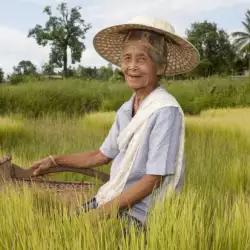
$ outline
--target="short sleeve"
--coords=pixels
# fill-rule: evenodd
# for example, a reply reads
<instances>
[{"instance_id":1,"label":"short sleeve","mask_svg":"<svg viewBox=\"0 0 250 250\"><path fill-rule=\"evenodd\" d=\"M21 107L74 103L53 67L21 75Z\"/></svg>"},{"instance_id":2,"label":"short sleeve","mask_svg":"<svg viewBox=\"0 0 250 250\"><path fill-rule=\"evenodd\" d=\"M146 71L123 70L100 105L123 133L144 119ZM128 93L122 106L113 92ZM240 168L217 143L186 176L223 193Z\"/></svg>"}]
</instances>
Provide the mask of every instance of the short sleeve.
<instances>
[{"instance_id":1,"label":"short sleeve","mask_svg":"<svg viewBox=\"0 0 250 250\"><path fill-rule=\"evenodd\" d=\"M149 138L149 145L148 158L146 166L146 174L156 175L160 175L164 176L167 175L171 175L175 173L175 160L179 149L180 141L180 136L182 124L182 116L179 111L177 107L168 107L162 109L157 113L157 117L155 118L155 122L152 127Z\"/></svg>"},{"instance_id":2,"label":"short sleeve","mask_svg":"<svg viewBox=\"0 0 250 250\"><path fill-rule=\"evenodd\" d=\"M117 140L117 139L119 135L119 126L118 117L117 114L114 122L110 130L108 135L99 149L103 154L112 159L116 157L118 155L119 151Z\"/></svg>"}]
</instances>

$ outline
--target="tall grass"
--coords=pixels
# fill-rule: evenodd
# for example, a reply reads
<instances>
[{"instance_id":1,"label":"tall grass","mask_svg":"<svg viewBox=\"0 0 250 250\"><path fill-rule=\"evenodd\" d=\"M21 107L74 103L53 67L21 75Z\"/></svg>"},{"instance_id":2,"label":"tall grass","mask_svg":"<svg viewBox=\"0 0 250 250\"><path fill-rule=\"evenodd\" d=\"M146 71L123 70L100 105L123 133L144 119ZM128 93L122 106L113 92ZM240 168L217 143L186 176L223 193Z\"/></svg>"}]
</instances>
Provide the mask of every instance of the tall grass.
<instances>
[{"instance_id":1,"label":"tall grass","mask_svg":"<svg viewBox=\"0 0 250 250\"><path fill-rule=\"evenodd\" d=\"M54 115L59 112L64 113L68 116L75 115L83 115L86 113L98 111L115 111L126 101L130 98L132 91L128 88L126 84L120 83L116 84L114 83L95 81L87 81L76 79L69 79L61 81L29 82L14 86L9 85L3 86L0 85L0 114L20 113L27 117L33 118L42 117L43 115L50 114ZM249 79L242 81L233 81L229 79L217 78L210 78L212 79L189 81L162 81L161 83L169 92L175 96L183 108L184 112L187 114L195 115L206 109L232 107L241 107L250 106L250 83Z\"/></svg>"},{"instance_id":2,"label":"tall grass","mask_svg":"<svg viewBox=\"0 0 250 250\"><path fill-rule=\"evenodd\" d=\"M186 117L186 167L184 185L180 194L164 202L164 207L157 206L151 214L146 232L137 232L133 226L126 237L122 234L126 223L115 218L107 220L100 220L89 213L79 217L68 213L65 205L58 200L53 194L49 195L25 188L21 191L7 185L0 194L0 249L172 249L224 249L250 249L250 164L249 157L250 143L249 139L250 109L221 109L202 112L200 117ZM81 117L77 116L69 117L63 113L52 116L44 116L36 119L22 118L22 126L29 134L21 133L16 136L11 146L8 142L8 133L4 133L6 138L0 141L0 154L3 155L8 152L12 152L14 162L24 167L29 167L34 161L51 154L66 154L95 149L99 147L105 138L114 119L115 113L94 113ZM60 174L55 178L70 180L82 180L87 179L77 174ZM5 123L6 132L10 123L15 120L19 121L21 116L11 115ZM110 164L102 168L108 172Z\"/></svg>"}]
</instances>

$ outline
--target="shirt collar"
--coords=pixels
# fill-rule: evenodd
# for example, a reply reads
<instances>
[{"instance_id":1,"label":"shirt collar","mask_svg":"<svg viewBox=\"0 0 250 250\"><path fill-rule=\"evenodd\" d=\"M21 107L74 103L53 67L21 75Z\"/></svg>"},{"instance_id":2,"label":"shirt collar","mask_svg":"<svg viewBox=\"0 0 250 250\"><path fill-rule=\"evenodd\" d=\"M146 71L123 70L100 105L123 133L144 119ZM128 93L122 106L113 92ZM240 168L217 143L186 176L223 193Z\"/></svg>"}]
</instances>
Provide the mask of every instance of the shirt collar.
<instances>
[{"instance_id":1,"label":"shirt collar","mask_svg":"<svg viewBox=\"0 0 250 250\"><path fill-rule=\"evenodd\" d=\"M135 92L130 99L126 102L123 104L123 109L126 113L130 113L132 114L133 107L135 96ZM160 84L156 89L160 88L164 88L162 84ZM141 104L146 100L148 96L143 100L143 102ZM150 94L153 92L154 92L153 90Z\"/></svg>"}]
</instances>

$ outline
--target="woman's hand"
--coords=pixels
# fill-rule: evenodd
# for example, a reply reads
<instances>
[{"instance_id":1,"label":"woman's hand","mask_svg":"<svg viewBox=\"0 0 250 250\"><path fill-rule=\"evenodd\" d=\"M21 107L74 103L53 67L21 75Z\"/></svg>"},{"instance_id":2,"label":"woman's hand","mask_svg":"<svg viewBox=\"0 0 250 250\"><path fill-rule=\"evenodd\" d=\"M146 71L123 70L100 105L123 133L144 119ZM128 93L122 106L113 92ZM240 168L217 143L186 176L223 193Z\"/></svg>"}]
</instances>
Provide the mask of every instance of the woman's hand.
<instances>
[{"instance_id":1,"label":"woman's hand","mask_svg":"<svg viewBox=\"0 0 250 250\"><path fill-rule=\"evenodd\" d=\"M36 171L33 172L33 176L35 176L39 174L40 172L56 166L51 157L50 156L45 158L40 160L41 161L34 162L34 164L30 167Z\"/></svg>"}]
</instances>

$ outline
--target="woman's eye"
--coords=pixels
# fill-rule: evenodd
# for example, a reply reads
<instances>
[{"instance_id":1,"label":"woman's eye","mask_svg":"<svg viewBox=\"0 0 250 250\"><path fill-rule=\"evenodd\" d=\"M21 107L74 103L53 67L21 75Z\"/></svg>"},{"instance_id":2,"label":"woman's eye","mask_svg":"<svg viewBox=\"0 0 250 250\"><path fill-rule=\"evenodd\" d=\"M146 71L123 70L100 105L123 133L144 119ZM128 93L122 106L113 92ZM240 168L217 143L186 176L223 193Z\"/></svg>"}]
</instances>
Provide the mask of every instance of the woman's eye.
<instances>
[{"instance_id":1,"label":"woman's eye","mask_svg":"<svg viewBox=\"0 0 250 250\"><path fill-rule=\"evenodd\" d=\"M139 56L139 61L145 61L147 59L143 56L141 56L140 58Z\"/></svg>"}]
</instances>

